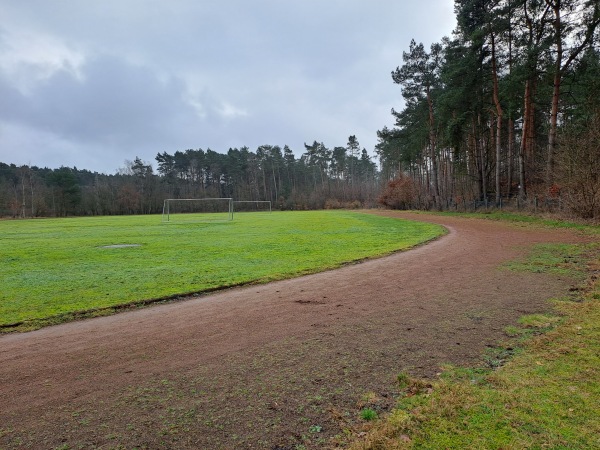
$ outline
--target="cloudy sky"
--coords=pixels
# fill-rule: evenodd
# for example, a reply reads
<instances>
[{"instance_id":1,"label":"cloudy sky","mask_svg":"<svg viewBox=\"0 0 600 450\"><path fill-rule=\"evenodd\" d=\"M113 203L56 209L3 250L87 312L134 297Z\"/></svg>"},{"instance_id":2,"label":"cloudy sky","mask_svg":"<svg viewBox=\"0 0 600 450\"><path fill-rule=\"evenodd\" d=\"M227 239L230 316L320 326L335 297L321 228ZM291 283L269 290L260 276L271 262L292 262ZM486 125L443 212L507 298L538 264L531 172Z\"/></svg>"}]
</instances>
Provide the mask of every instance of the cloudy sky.
<instances>
[{"instance_id":1,"label":"cloudy sky","mask_svg":"<svg viewBox=\"0 0 600 450\"><path fill-rule=\"evenodd\" d=\"M203 148L225 153L230 147L248 146L253 151L260 145L289 145L298 156L304 151L304 143L321 142L330 147L347 144L348 136L353 135L372 154L377 130L393 123L389 109L402 107L400 88L392 83L390 72L399 65L412 37L427 46L452 32L455 24L452 0L124 0L0 0L0 162L53 167L67 166L112 173L137 156L153 164L157 152Z\"/></svg>"}]
</instances>

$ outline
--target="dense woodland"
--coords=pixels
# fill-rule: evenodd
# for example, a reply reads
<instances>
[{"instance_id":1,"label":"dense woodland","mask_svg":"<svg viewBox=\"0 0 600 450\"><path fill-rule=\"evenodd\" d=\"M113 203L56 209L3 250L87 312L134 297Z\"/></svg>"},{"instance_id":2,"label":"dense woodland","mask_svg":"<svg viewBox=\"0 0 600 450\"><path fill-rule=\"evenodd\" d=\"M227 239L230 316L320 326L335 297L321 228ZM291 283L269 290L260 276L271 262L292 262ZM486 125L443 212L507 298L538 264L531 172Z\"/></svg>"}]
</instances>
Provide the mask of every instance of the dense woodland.
<instances>
[{"instance_id":1,"label":"dense woodland","mask_svg":"<svg viewBox=\"0 0 600 450\"><path fill-rule=\"evenodd\" d=\"M499 207L540 208L573 213L584 218L600 218L600 3L596 0L455 0L457 26L452 36L428 48L412 40L402 62L391 75L405 101L402 110L392 110L395 126L378 131L376 150L380 170L354 136L350 136L346 145L330 148L315 140L298 158L288 146L264 145L252 151L246 147L229 149L226 154L202 149L158 153L155 166L136 157L114 175L63 167L56 169L0 164L0 216L20 217L160 213L165 198L232 197L237 200L271 200L274 208L287 209L388 206L393 208L442 209L470 209L476 207Z\"/></svg>"},{"instance_id":2,"label":"dense woodland","mask_svg":"<svg viewBox=\"0 0 600 450\"><path fill-rule=\"evenodd\" d=\"M361 149L355 136L349 136L347 146L329 149L322 143L305 144L305 152L298 159L287 145L283 147L267 145L260 146L254 152L245 147L229 149L226 154L201 149L159 153L156 157L156 172L151 164L136 157L133 161L126 161L125 166L114 176L66 167L55 169L0 164L0 215L12 217L136 214L161 213L165 198L195 198L230 197L236 200L270 200L274 208L287 209L355 208L361 206L374 206L380 190L377 168L365 149Z\"/></svg>"},{"instance_id":3,"label":"dense woodland","mask_svg":"<svg viewBox=\"0 0 600 450\"><path fill-rule=\"evenodd\" d=\"M596 0L463 0L455 2L457 26L452 36L427 48L413 41L403 56L403 64L392 72L392 81L400 86L406 105L401 111L392 110L396 122L394 128L379 130L377 151L381 161L384 178L393 179L383 194L382 200L391 207L434 208L458 208L475 203L499 206L506 203L563 209L584 217L600 217L600 54L599 41L600 3Z\"/></svg>"}]
</instances>

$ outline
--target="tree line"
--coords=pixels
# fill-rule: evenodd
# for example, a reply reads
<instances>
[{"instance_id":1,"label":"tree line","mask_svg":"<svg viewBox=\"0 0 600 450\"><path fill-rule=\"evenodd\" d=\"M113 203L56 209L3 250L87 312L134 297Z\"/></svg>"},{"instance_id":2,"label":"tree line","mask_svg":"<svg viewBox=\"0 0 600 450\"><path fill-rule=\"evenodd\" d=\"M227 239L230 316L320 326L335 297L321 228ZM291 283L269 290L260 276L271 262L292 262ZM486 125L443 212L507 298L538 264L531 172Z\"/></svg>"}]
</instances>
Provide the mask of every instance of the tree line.
<instances>
[{"instance_id":1,"label":"tree line","mask_svg":"<svg viewBox=\"0 0 600 450\"><path fill-rule=\"evenodd\" d=\"M395 126L379 130L376 151L380 159L384 179L391 180L380 199L384 204L394 207L447 209L482 203L499 206L508 202L524 204L560 205L584 217L600 217L600 149L598 135L600 124L600 50L599 45L600 3L596 0L456 0L455 7L457 25L451 37L427 47L413 40L403 56L403 64L392 71L392 81L400 86L405 105L402 110L392 110Z\"/></svg>"},{"instance_id":2,"label":"tree line","mask_svg":"<svg viewBox=\"0 0 600 450\"><path fill-rule=\"evenodd\" d=\"M392 81L400 86L404 104L401 110L392 109L395 125L378 131L377 153L380 170L352 135L345 146L327 147L321 141L306 145L299 159L288 146L264 145L252 151L247 147L229 149L226 153L197 149L156 154L156 168L137 157L112 175L62 167L55 169L0 164L0 216L15 217L159 213L165 198L231 197L238 200L270 200L277 209L310 209L383 205L394 208L451 209L511 205L567 209L584 218L600 218L600 2L593 0L455 0L457 25L452 35L426 48L413 40L402 57L403 63L391 72Z\"/></svg>"},{"instance_id":3,"label":"tree line","mask_svg":"<svg viewBox=\"0 0 600 450\"><path fill-rule=\"evenodd\" d=\"M274 208L287 209L355 208L374 206L381 187L378 168L353 134L345 146L327 147L320 141L304 145L304 152L298 159L288 146L263 145L252 151L247 147L229 149L226 154L210 150L190 149L173 153L163 152L156 155L156 171L151 163L136 157L113 175L65 167L54 169L0 163L0 217L30 217L135 214L161 213L165 198L195 198L230 197L236 200L270 200Z\"/></svg>"}]
</instances>

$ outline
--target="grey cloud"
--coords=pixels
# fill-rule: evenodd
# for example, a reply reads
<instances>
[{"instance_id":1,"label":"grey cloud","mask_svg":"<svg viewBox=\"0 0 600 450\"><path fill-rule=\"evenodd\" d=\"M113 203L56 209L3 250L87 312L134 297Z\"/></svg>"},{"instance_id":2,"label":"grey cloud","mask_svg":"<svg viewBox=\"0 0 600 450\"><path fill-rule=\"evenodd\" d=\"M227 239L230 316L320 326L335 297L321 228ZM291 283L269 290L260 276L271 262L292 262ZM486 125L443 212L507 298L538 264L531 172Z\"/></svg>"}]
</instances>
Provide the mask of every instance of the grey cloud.
<instances>
[{"instance_id":1,"label":"grey cloud","mask_svg":"<svg viewBox=\"0 0 600 450\"><path fill-rule=\"evenodd\" d=\"M401 102L400 90L392 84L389 74L398 63L411 38L431 43L449 32L452 25L452 0L426 0L420 3L385 0L366 2L357 0L305 1L263 0L185 1L106 0L99 2L29 0L25 3L0 0L6 22L19 30L53 37L82 57L77 72L60 68L47 79L37 81L25 96L17 87L19 81L0 67L0 126L10 124L10 133L0 133L0 161L13 163L12 142L17 142L32 163L54 165L69 164L76 153L79 167L86 163L99 164L96 154L103 153L102 166L88 167L93 170L111 170L136 155L151 161L157 152L209 147L218 152L245 145L251 148L264 144L290 145L298 155L303 151L303 143L318 140L329 146L344 145L350 134L356 134L361 144L371 151L376 141L376 130L391 122L390 109ZM47 140L52 151L42 156L35 147ZM65 147L62 161L60 147Z\"/></svg>"}]
</instances>

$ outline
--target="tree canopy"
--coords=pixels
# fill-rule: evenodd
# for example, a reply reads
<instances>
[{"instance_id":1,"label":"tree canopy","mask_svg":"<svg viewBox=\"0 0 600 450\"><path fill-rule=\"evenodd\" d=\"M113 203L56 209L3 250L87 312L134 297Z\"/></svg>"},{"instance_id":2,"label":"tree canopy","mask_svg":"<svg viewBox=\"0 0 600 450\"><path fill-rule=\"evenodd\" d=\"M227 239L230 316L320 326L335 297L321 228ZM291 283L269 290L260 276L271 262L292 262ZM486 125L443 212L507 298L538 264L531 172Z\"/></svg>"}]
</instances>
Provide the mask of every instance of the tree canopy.
<instances>
[{"instance_id":1,"label":"tree canopy","mask_svg":"<svg viewBox=\"0 0 600 450\"><path fill-rule=\"evenodd\" d=\"M434 207L440 209L475 202L498 204L511 201L556 203L573 194L561 168L556 167L571 150L568 144L572 129L589 130L600 113L598 106L600 3L589 0L455 0L457 24L452 36L432 45L429 51L413 40L403 55L403 64L392 72L392 81L400 86L405 103L401 110L391 110L396 122L394 128L379 130L376 149L382 165L382 171L389 178L410 176L418 189L412 207ZM596 198L595 216L600 214L600 198ZM588 188L594 192L599 190L597 184ZM593 153L598 147L592 145L587 150ZM571 166L570 177L579 169Z\"/></svg>"},{"instance_id":2,"label":"tree canopy","mask_svg":"<svg viewBox=\"0 0 600 450\"><path fill-rule=\"evenodd\" d=\"M151 163L137 157L125 161L125 165L116 174L110 175L64 167L54 169L0 164L0 215L17 217L160 213L165 198L190 198L229 197L239 200L270 200L276 209L312 209L340 207L374 206L380 186L377 168L368 153L352 134L346 147L338 146L331 149L321 142L315 141L311 144L305 144L305 152L297 159L289 146L263 145L252 151L246 147L229 149L226 154L207 149L188 149L172 153L165 151L156 154L156 173Z\"/></svg>"}]
</instances>

